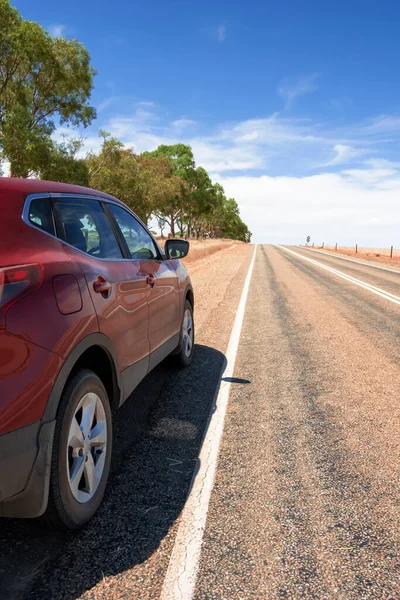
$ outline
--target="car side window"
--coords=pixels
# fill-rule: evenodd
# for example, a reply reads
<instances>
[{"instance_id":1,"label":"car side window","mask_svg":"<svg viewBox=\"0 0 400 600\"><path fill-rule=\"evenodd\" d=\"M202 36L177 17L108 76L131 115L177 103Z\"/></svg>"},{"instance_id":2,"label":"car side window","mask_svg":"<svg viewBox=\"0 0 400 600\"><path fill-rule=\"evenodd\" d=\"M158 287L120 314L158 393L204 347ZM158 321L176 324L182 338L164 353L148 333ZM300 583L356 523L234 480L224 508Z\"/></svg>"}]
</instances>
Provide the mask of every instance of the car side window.
<instances>
[{"instance_id":1,"label":"car side window","mask_svg":"<svg viewBox=\"0 0 400 600\"><path fill-rule=\"evenodd\" d=\"M31 200L29 207L29 214L28 216L30 223L52 235L55 235L55 230L52 211L51 199L46 197L42 198L35 198Z\"/></svg>"},{"instance_id":2,"label":"car side window","mask_svg":"<svg viewBox=\"0 0 400 600\"><path fill-rule=\"evenodd\" d=\"M141 224L129 213L127 211L111 203L107 206L114 217L121 232L127 244L132 259L147 260L157 258L158 254L154 243L151 237Z\"/></svg>"},{"instance_id":3,"label":"car side window","mask_svg":"<svg viewBox=\"0 0 400 600\"><path fill-rule=\"evenodd\" d=\"M122 252L113 231L110 223L99 201L86 199L61 197L57 199L56 203L65 241L76 248L96 258L111 259L122 258Z\"/></svg>"}]
</instances>

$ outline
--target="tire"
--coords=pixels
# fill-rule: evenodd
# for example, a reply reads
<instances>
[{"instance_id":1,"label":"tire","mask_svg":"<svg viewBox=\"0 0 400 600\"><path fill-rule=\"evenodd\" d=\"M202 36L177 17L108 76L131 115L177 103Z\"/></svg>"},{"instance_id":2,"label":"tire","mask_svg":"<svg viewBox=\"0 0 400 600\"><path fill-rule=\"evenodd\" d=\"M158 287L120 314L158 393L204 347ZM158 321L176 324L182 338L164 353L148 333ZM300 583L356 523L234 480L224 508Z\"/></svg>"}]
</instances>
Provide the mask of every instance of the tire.
<instances>
[{"instance_id":1,"label":"tire","mask_svg":"<svg viewBox=\"0 0 400 600\"><path fill-rule=\"evenodd\" d=\"M109 400L105 388L96 374L89 370L82 370L72 377L64 389L58 410L53 447L49 498L47 510L44 516L45 523L53 528L64 530L80 528L93 516L102 501L109 474L112 449L112 418Z\"/></svg>"},{"instance_id":2,"label":"tire","mask_svg":"<svg viewBox=\"0 0 400 600\"><path fill-rule=\"evenodd\" d=\"M174 362L178 367L183 368L190 366L193 360L194 352L194 338L195 332L194 327L193 308L190 302L186 299L185 301L180 334L180 339L178 347L172 356ZM190 320L191 328L189 332L186 319L190 316ZM189 342L190 349L188 353L188 343Z\"/></svg>"}]
</instances>

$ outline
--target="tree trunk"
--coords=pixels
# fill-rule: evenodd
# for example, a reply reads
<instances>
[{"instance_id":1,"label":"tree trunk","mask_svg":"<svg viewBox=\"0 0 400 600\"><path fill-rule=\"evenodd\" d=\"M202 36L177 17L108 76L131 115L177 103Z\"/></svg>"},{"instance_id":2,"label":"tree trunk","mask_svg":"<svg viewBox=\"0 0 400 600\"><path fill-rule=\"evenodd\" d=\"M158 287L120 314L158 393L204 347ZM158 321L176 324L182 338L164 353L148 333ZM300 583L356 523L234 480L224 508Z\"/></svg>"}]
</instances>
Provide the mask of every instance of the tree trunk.
<instances>
[{"instance_id":1,"label":"tree trunk","mask_svg":"<svg viewBox=\"0 0 400 600\"><path fill-rule=\"evenodd\" d=\"M170 219L170 231L173 238L175 235L175 220L174 215L171 215Z\"/></svg>"}]
</instances>

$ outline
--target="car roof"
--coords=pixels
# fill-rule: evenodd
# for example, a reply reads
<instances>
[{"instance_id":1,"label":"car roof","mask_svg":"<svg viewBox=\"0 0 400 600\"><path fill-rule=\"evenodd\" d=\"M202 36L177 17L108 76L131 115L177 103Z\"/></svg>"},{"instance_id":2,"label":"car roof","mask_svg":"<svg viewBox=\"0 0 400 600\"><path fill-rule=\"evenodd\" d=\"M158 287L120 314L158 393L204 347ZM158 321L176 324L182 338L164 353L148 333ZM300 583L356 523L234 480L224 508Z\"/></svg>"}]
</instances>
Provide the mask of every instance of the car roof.
<instances>
[{"instance_id":1,"label":"car roof","mask_svg":"<svg viewBox=\"0 0 400 600\"><path fill-rule=\"evenodd\" d=\"M80 194L93 195L119 202L116 198L105 193L89 188L70 184L34 179L25 179L5 177L0 177L0 192L4 192L8 191L19 195L22 194L28 195L28 194L45 192L50 193L63 193Z\"/></svg>"}]
</instances>

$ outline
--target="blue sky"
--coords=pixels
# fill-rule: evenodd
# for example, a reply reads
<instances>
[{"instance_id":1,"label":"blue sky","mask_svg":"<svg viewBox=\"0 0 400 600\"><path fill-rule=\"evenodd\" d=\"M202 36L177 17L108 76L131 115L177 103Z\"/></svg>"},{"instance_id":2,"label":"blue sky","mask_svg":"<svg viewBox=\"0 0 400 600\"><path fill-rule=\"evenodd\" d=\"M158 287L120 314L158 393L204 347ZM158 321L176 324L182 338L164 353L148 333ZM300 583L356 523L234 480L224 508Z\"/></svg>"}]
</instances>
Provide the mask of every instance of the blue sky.
<instances>
[{"instance_id":1,"label":"blue sky","mask_svg":"<svg viewBox=\"0 0 400 600\"><path fill-rule=\"evenodd\" d=\"M155 148L159 143L186 142L192 144L198 164L205 166L239 203L243 217L254 233L254 241L302 243L308 234L317 242L400 246L400 101L398 76L400 4L392 0L384 2L363 0L319 2L309 0L271 2L250 0L246 2L164 0L146 2L77 0L57 4L49 0L13 0L23 17L38 21L52 33L79 38L88 48L97 72L92 100L98 111L97 121L85 132L87 148L99 148L98 129L104 128L138 151Z\"/></svg>"}]
</instances>

